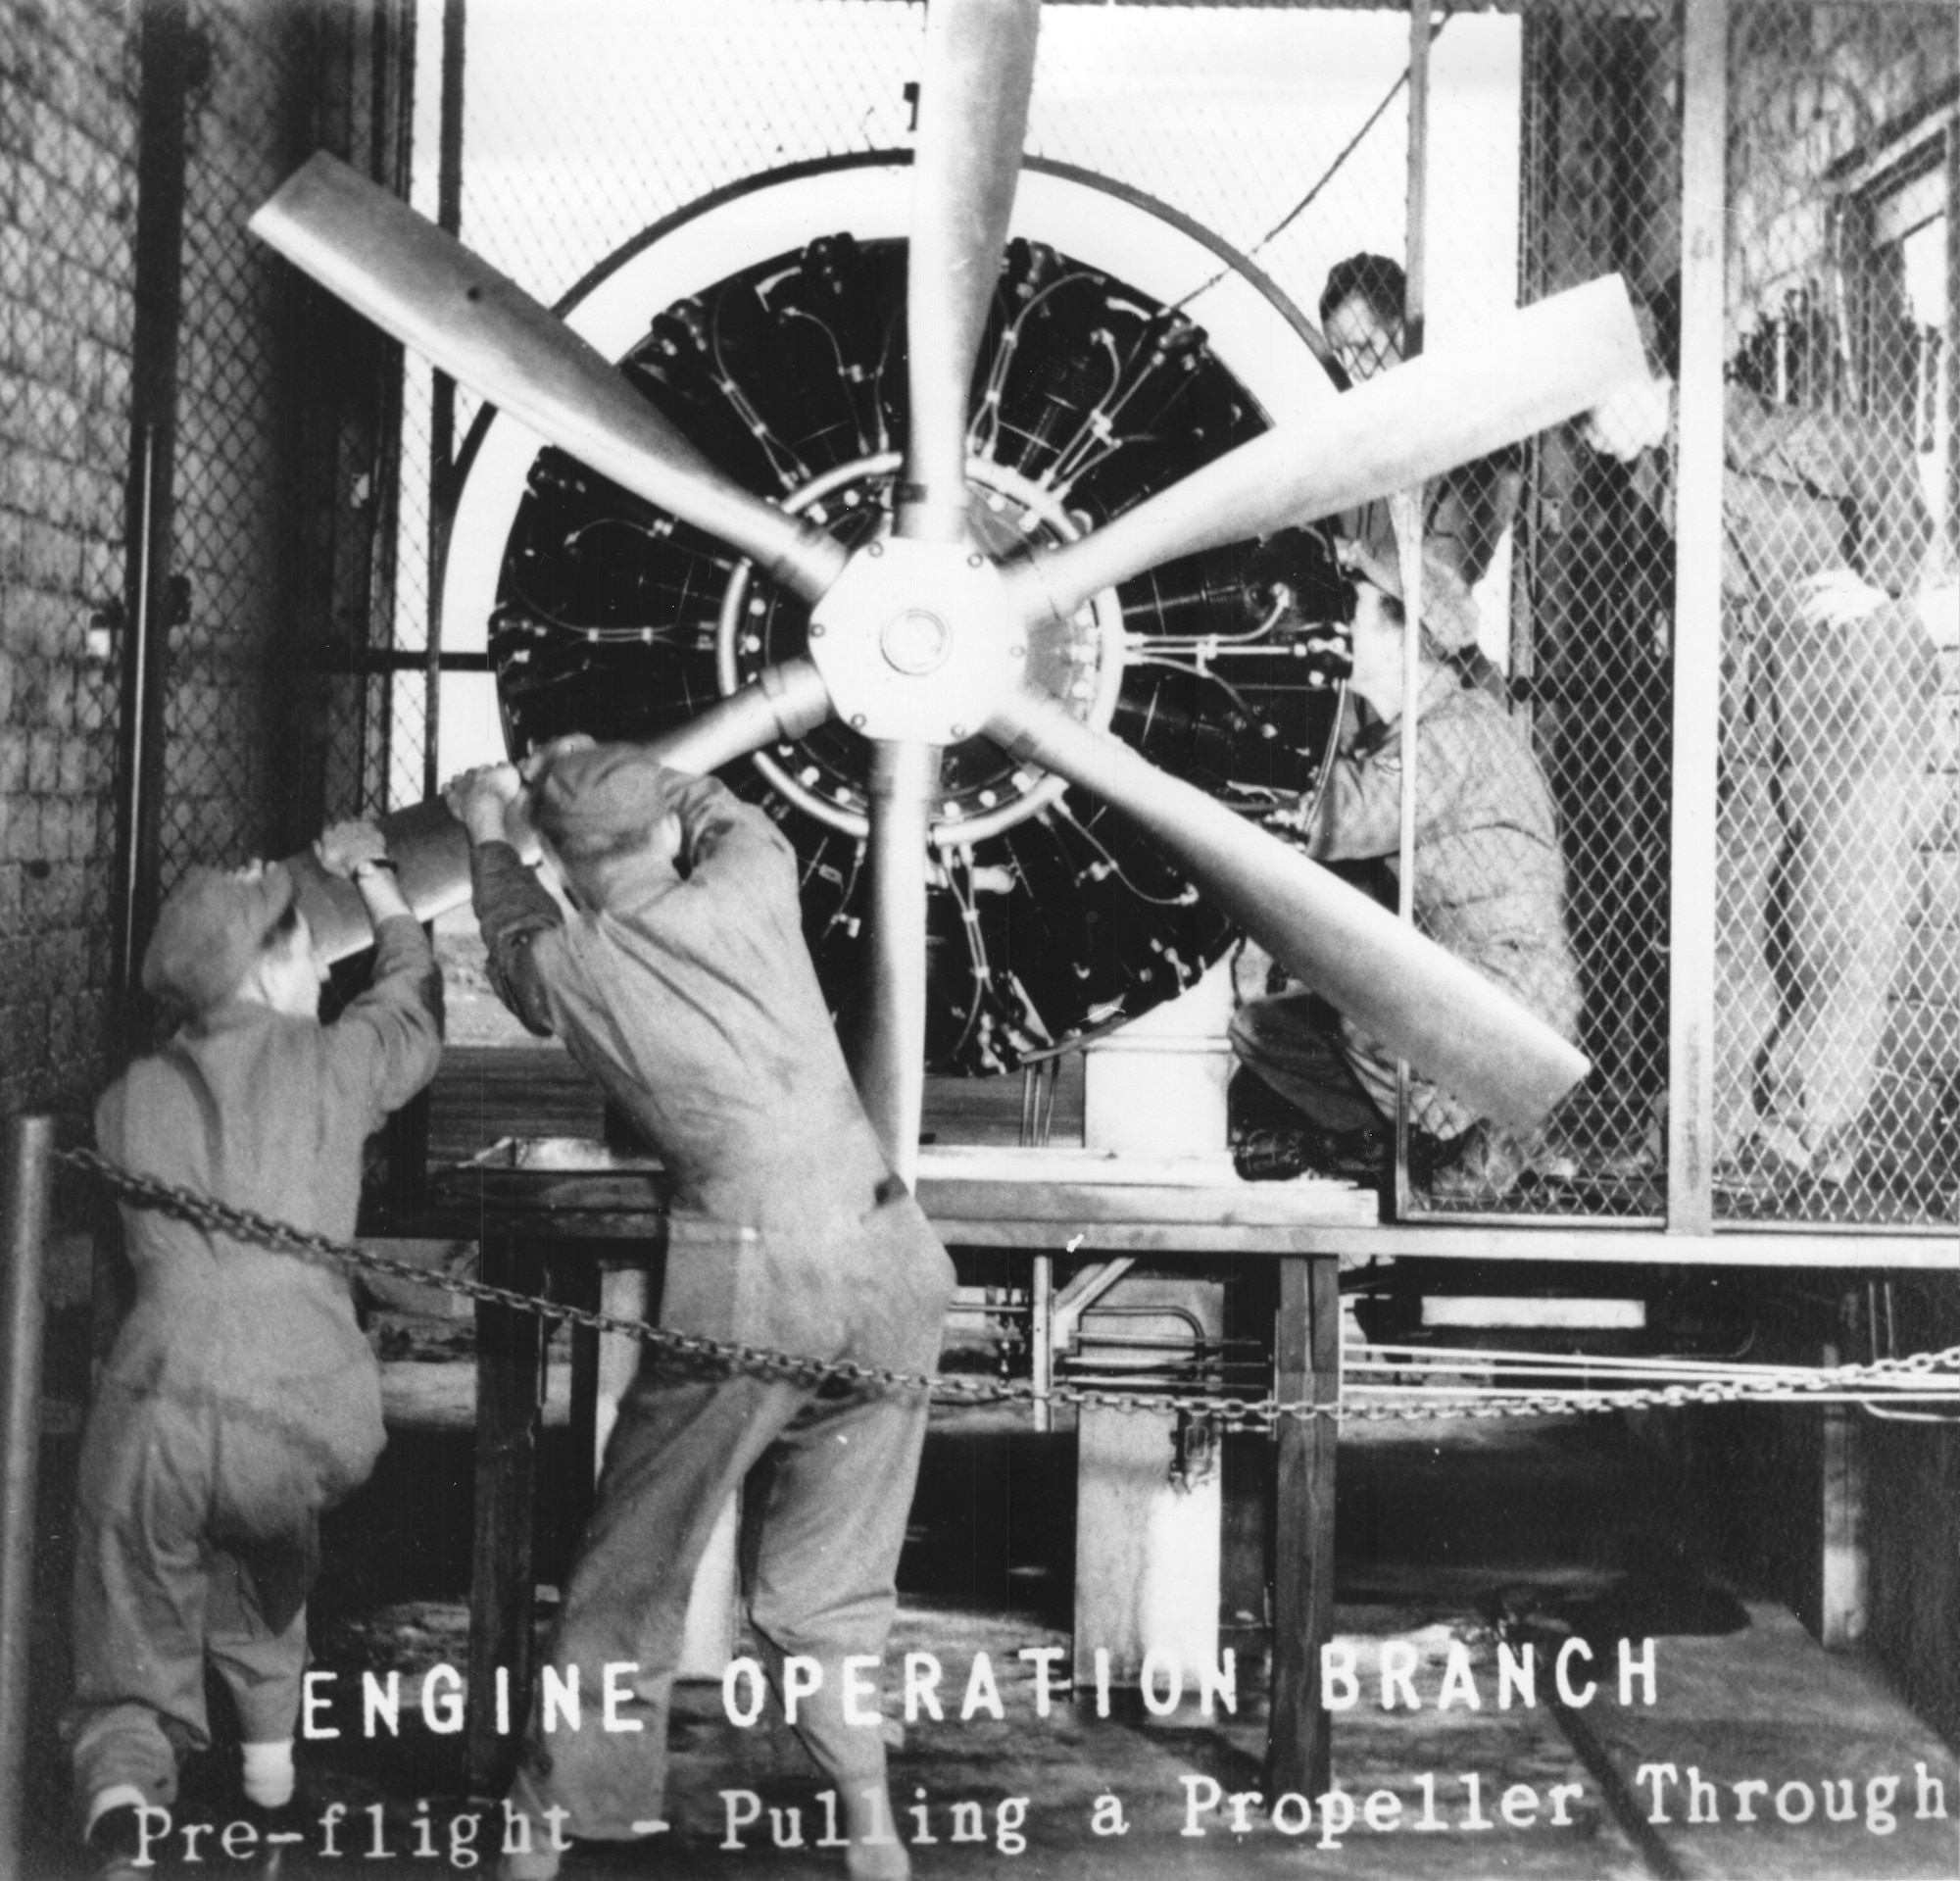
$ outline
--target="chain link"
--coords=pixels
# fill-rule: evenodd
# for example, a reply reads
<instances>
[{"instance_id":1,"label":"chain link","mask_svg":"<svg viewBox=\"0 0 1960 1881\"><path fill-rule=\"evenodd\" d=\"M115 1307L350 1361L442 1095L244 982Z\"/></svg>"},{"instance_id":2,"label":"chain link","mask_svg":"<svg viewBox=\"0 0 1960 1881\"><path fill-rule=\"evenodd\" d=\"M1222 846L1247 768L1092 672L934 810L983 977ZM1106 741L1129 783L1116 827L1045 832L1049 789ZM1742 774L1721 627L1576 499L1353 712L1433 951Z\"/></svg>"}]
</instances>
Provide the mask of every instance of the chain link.
<instances>
[{"instance_id":1,"label":"chain link","mask_svg":"<svg viewBox=\"0 0 1960 1881\"><path fill-rule=\"evenodd\" d=\"M97 1178L121 1201L268 1250L374 1272L477 1302L640 1341L663 1353L757 1373L816 1383L835 1379L877 1390L919 1393L957 1404L1036 1404L1198 1416L1218 1421L1227 1430L1272 1431L1283 1419L1389 1422L1485 1419L1742 1403L1796 1402L1882 1379L1953 1372L1960 1383L1960 1347L1818 1369L1799 1380L1781 1367L1774 1376L1740 1376L1632 1390L1550 1394L1522 1392L1505 1398L1398 1404L1298 1401L1062 1385L1041 1390L1025 1381L970 1378L796 1356L750 1344L717 1340L528 1294L463 1275L441 1273L246 1210L232 1208L197 1191L129 1172L90 1150L56 1151L54 1159Z\"/></svg>"}]
</instances>

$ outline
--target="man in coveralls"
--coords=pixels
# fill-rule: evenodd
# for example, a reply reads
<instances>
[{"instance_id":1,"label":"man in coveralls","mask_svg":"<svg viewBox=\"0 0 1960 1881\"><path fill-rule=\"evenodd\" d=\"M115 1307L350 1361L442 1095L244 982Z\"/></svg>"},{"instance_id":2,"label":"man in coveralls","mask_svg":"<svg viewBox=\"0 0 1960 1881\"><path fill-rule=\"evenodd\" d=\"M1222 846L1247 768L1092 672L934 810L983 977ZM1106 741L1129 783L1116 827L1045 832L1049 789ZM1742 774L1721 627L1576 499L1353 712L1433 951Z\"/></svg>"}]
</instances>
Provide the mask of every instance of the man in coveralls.
<instances>
[{"instance_id":1,"label":"man in coveralls","mask_svg":"<svg viewBox=\"0 0 1960 1881\"><path fill-rule=\"evenodd\" d=\"M1447 662L1424 623L1418 700L1413 915L1421 931L1503 988L1566 1039L1574 1039L1581 1001L1577 973L1563 919L1564 877L1555 816L1547 785L1525 741L1505 711ZM1333 766L1317 804L1269 817L1323 862L1394 861L1399 851L1404 617L1396 564L1356 546L1351 690L1370 710L1370 723ZM1396 1112L1396 1070L1395 1057L1310 991L1297 989L1247 1003L1234 1017L1230 1036L1241 1061L1332 1137L1374 1131ZM1494 1126L1427 1079L1410 1076L1410 1118L1434 1200L1494 1200L1547 1162L1544 1144Z\"/></svg>"},{"instance_id":2,"label":"man in coveralls","mask_svg":"<svg viewBox=\"0 0 1960 1881\"><path fill-rule=\"evenodd\" d=\"M139 1810L164 1810L176 1799L178 1755L210 1744L204 1696L207 1660L230 1691L242 1729L246 1804L270 1825L294 1793L293 1742L306 1654L306 1600L318 1570L317 1515L366 1480L384 1443L378 1371L341 1270L127 1207L122 1216L136 1288L89 1415L79 1466L74 1604L74 1692L65 1724L87 1839L99 1873L122 1881L157 1871L142 1863ZM355 1230L365 1139L432 1078L441 1052L441 982L426 939L397 888L383 836L367 822L341 822L322 834L316 851L325 870L357 884L377 937L372 984L329 1026L317 1017L324 971L284 866L194 869L165 903L141 965L143 988L187 1018L158 1054L137 1060L98 1103L100 1152L119 1166L343 1241Z\"/></svg>"},{"instance_id":3,"label":"man in coveralls","mask_svg":"<svg viewBox=\"0 0 1960 1881\"><path fill-rule=\"evenodd\" d=\"M1477 607L1471 591L1485 577L1517 510L1523 487L1524 449L1512 446L1444 472L1426 484L1423 520L1423 616L1426 624L1486 688L1502 697L1502 676L1478 651ZM1362 382L1398 366L1404 358L1406 278L1401 266L1386 256L1359 252L1331 268L1318 306L1327 341L1351 381ZM1387 498L1361 506L1344 520L1341 530L1380 562L1395 562L1399 551Z\"/></svg>"},{"instance_id":4,"label":"man in coveralls","mask_svg":"<svg viewBox=\"0 0 1960 1881\"><path fill-rule=\"evenodd\" d=\"M1913 602L1935 538L1905 431L1851 413L1779 406L1734 381L1724 387L1723 681L1718 804L1719 883L1713 1123L1716 1161L1741 1172L1840 1184L1850 1178L1865 1148L1862 1119L1877 1080L1889 990L1910 934L1914 853L1936 814L1936 651ZM1650 387L1592 415L1585 436L1598 450L1635 460L1665 432L1667 447L1642 459L1650 503L1672 523L1672 402L1679 357L1679 283L1668 283L1645 320L1659 370Z\"/></svg>"},{"instance_id":5,"label":"man in coveralls","mask_svg":"<svg viewBox=\"0 0 1960 1881\"><path fill-rule=\"evenodd\" d=\"M661 1316L663 1327L814 1358L921 1371L936 1364L952 1263L887 1157L857 1097L802 935L794 852L768 817L713 780L670 772L635 748L566 740L530 762L527 811L575 908L569 918L504 839L506 810L523 788L513 767L486 767L452 783L447 800L471 838L474 902L498 994L532 1031L557 1034L662 1157L680 1220L668 1251ZM535 1715L511 1802L530 1821L530 1852L505 1853L505 1875L526 1881L557 1873L561 1835L617 1841L658 1831L664 1793L667 1706L692 1581L720 1508L742 1488L744 1582L751 1623L778 1692L791 1655L818 1663L821 1683L798 1704L795 1728L837 1793L854 1876L903 1877L909 1863L892 1823L881 1728L847 1717L845 1658L881 1654L895 1607L895 1579L928 1411L923 1392L756 1373L647 1349L608 1445L595 1510L564 1587L550 1661L597 1692L607 1665L629 1664L619 1729L541 1730Z\"/></svg>"}]
</instances>

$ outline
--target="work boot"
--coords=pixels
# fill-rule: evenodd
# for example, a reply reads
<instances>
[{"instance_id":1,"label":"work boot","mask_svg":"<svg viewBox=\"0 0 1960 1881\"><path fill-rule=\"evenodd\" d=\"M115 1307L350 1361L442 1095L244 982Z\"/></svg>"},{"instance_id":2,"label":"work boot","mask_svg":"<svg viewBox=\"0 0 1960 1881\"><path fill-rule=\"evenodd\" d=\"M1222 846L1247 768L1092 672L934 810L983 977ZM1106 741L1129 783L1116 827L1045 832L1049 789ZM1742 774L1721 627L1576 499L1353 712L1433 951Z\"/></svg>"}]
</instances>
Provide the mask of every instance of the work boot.
<instances>
[{"instance_id":1,"label":"work boot","mask_svg":"<svg viewBox=\"0 0 1960 1881\"><path fill-rule=\"evenodd\" d=\"M1791 1200L1808 1189L1813 1177L1809 1153L1792 1130L1772 1122L1743 1140L1730 1159L1717 1161L1714 1177L1716 1189L1771 1202Z\"/></svg>"},{"instance_id":2,"label":"work boot","mask_svg":"<svg viewBox=\"0 0 1960 1881\"><path fill-rule=\"evenodd\" d=\"M1249 1130L1234 1147L1234 1166L1241 1179L1249 1181L1286 1181L1308 1173L1365 1182L1374 1180L1380 1173L1384 1139L1379 1133L1366 1130L1333 1131L1305 1123L1289 1128Z\"/></svg>"},{"instance_id":3,"label":"work boot","mask_svg":"<svg viewBox=\"0 0 1960 1881\"><path fill-rule=\"evenodd\" d=\"M1236 1173L1245 1181L1276 1181L1293 1179L1317 1166L1315 1156L1318 1133L1301 1128L1280 1129L1265 1128L1249 1131L1234 1147L1233 1157Z\"/></svg>"},{"instance_id":4,"label":"work boot","mask_svg":"<svg viewBox=\"0 0 1960 1881\"><path fill-rule=\"evenodd\" d=\"M143 1847L138 1807L130 1803L106 1809L89 1830L84 1841L92 1881L154 1881L160 1870L154 1856L140 1864L137 1858Z\"/></svg>"},{"instance_id":5,"label":"work boot","mask_svg":"<svg viewBox=\"0 0 1960 1881\"><path fill-rule=\"evenodd\" d=\"M1429 1177L1425 1192L1430 1204L1446 1206L1487 1205L1502 1201L1523 1188L1528 1180L1571 1180L1577 1169L1570 1157L1550 1149L1542 1131L1527 1137L1489 1122L1479 1122L1457 1139L1453 1153L1446 1143L1442 1150L1445 1159Z\"/></svg>"}]
</instances>

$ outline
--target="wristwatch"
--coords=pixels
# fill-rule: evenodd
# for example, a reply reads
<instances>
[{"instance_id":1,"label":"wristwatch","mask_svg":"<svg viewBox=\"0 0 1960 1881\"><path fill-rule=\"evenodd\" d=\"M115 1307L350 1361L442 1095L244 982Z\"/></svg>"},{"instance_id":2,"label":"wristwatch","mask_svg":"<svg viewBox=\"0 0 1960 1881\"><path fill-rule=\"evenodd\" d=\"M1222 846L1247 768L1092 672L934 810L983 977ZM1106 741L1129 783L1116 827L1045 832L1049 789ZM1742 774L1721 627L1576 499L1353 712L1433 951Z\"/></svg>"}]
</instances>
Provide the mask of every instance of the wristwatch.
<instances>
[{"instance_id":1,"label":"wristwatch","mask_svg":"<svg viewBox=\"0 0 1960 1881\"><path fill-rule=\"evenodd\" d=\"M399 877L399 866L393 858L383 855L365 860L355 867L351 874L351 880L358 883L369 873L379 869Z\"/></svg>"}]
</instances>

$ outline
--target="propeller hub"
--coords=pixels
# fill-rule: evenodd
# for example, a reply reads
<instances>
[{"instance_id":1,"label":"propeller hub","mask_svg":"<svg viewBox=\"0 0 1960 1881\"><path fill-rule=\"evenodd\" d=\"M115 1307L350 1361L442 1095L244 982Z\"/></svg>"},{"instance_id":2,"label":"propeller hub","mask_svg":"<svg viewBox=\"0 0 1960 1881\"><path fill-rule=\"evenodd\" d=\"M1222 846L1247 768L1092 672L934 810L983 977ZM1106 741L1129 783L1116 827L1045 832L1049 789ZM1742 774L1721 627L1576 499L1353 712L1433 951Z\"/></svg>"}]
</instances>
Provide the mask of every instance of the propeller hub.
<instances>
[{"instance_id":1,"label":"propeller hub","mask_svg":"<svg viewBox=\"0 0 1960 1881\"><path fill-rule=\"evenodd\" d=\"M880 633L880 647L888 664L899 672L916 676L930 673L943 665L952 648L952 634L946 622L928 609L910 608L891 618Z\"/></svg>"},{"instance_id":2,"label":"propeller hub","mask_svg":"<svg viewBox=\"0 0 1960 1881\"><path fill-rule=\"evenodd\" d=\"M970 845L1039 815L1062 793L1063 779L1014 760L984 737L978 717L961 710L945 727L951 737L933 829L935 842ZM1102 727L1109 722L1124 667L1123 616L1111 590L1066 620L1048 615L1005 643L1024 650L1016 677L1065 702L1075 716ZM968 464L969 497L963 521L968 577L976 555L994 564L1011 599L1009 572L1034 548L1077 540L1083 527L1054 495L993 460L975 457ZM858 740L823 731L754 754L754 762L775 791L819 822L860 839L868 833L863 749ZM836 664L830 630L805 638L808 619L752 583L750 563L738 566L724 591L717 630L717 677L726 696L777 663L800 655ZM888 556L905 560L910 550L894 546L889 522L903 461L894 451L833 467L789 495L783 509L825 525L859 519L852 547L879 552L865 560L884 568ZM926 614L945 630L947 661L957 658L957 621L922 589L912 589L908 600L876 618L868 652L876 678L895 687L937 677L904 670L914 626L897 626L904 615Z\"/></svg>"},{"instance_id":3,"label":"propeller hub","mask_svg":"<svg viewBox=\"0 0 1960 1881\"><path fill-rule=\"evenodd\" d=\"M995 702L1019 682L1027 663L1028 636L1009 610L998 567L970 543L926 542L892 535L866 544L852 555L845 570L812 611L808 648L842 720L870 739L912 741L941 746L955 745L986 725Z\"/></svg>"}]
</instances>

